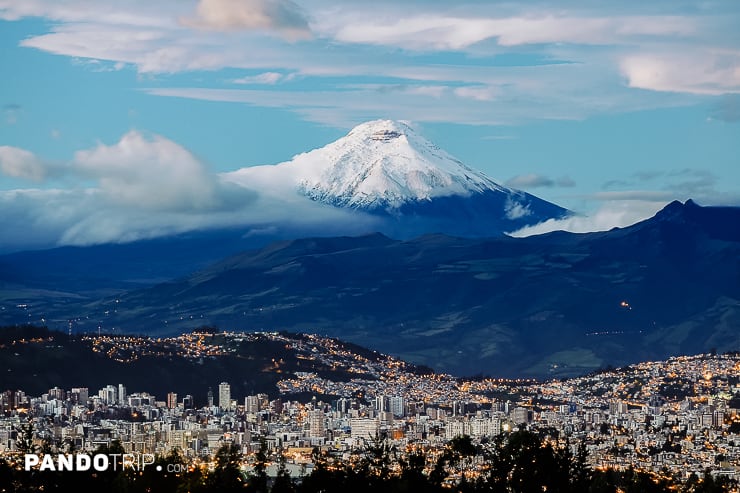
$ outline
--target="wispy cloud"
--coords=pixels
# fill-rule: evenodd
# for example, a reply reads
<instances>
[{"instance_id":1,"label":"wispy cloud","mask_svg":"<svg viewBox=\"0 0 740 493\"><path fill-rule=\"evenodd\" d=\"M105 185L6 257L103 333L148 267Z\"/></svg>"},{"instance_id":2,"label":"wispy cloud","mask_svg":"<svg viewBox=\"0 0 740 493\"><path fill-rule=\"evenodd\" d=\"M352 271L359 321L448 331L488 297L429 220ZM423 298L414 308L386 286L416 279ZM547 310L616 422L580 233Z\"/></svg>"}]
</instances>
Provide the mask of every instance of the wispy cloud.
<instances>
[{"instance_id":1,"label":"wispy cloud","mask_svg":"<svg viewBox=\"0 0 740 493\"><path fill-rule=\"evenodd\" d=\"M712 119L718 120L731 123L740 122L740 94L723 95L714 105L710 114Z\"/></svg>"},{"instance_id":2,"label":"wispy cloud","mask_svg":"<svg viewBox=\"0 0 740 493\"><path fill-rule=\"evenodd\" d=\"M671 198L685 200L690 198L705 203L719 203L719 197L727 196L718 190L719 181L715 173L707 169L685 168L671 171L646 170L635 173L626 179L606 181L601 188L608 191L596 193L592 196L600 200L606 197L614 198L620 195L634 197L638 194L644 194L639 198L660 199ZM638 187L646 187L653 191L640 191L635 189Z\"/></svg>"},{"instance_id":3,"label":"wispy cloud","mask_svg":"<svg viewBox=\"0 0 740 493\"><path fill-rule=\"evenodd\" d=\"M419 122L451 122L476 125L502 125L537 120L579 120L608 111L617 113L664 106L672 106L689 104L682 96L670 94L646 100L638 94L618 91L606 98L596 88L585 85L589 74L584 73L584 78L574 84L569 81L576 76L560 74L542 69L507 68L496 75L477 74L485 78L498 77L497 97L491 101L472 98L450 97L451 90L444 84L424 84L415 80L405 84L367 84L341 85L341 90L331 87L321 90L306 90L276 91L261 89L217 89L202 87L163 87L144 89L151 95L240 103L268 107L284 108L295 112L308 120L340 127L349 127L367 120L377 118L407 119ZM463 70L457 77L467 77ZM486 67L478 72L490 71ZM451 73L444 76L456 77Z\"/></svg>"},{"instance_id":4,"label":"wispy cloud","mask_svg":"<svg viewBox=\"0 0 740 493\"><path fill-rule=\"evenodd\" d=\"M486 86L473 87L469 86L462 86L464 87L459 87L454 90L454 94L459 97L479 101L493 101L499 92L494 87Z\"/></svg>"},{"instance_id":5,"label":"wispy cloud","mask_svg":"<svg viewBox=\"0 0 740 493\"><path fill-rule=\"evenodd\" d=\"M311 120L340 127L369 118L394 116L384 113L390 107L403 118L419 121L449 121L468 124L507 124L546 119L583 119L593 115L695 104L713 96L740 92L740 57L735 30L738 12L727 6L709 11L697 6L694 12L670 2L652 2L648 5L591 8L580 2L565 2L556 10L544 2L497 5L475 2L393 2L381 0L370 5L357 2L331 3L307 0L300 6L289 0L201 0L197 2L103 2L30 0L22 2L0 0L0 14L10 20L32 15L52 20L49 32L24 39L21 44L56 54L109 63L105 67L133 66L141 73L171 73L229 68L249 70L253 74L231 80L235 83L270 86L288 80L294 74L311 81L312 92L297 86L258 94L207 95L204 91L180 91L180 97L243 101L253 105L278 106L275 99L286 97L290 102L282 105ZM358 99L369 96L369 89L345 91L346 77L359 85L376 85L377 92L388 90L374 111ZM437 106L424 108L415 98L389 97L396 87L404 87L405 94L439 99ZM497 57L521 54L530 61L519 66L500 64ZM328 102L315 103L316 89L325 93ZM445 58L451 50L462 54L449 63ZM732 119L732 111L718 113L718 118ZM172 91L151 91L150 94L173 95ZM395 79L379 85L378 78Z\"/></svg>"},{"instance_id":6,"label":"wispy cloud","mask_svg":"<svg viewBox=\"0 0 740 493\"><path fill-rule=\"evenodd\" d=\"M279 82L291 80L294 76L294 74L284 74L277 72L265 72L260 74L233 79L229 82L236 84L252 84L273 85Z\"/></svg>"},{"instance_id":7,"label":"wispy cloud","mask_svg":"<svg viewBox=\"0 0 740 493\"><path fill-rule=\"evenodd\" d=\"M18 104L12 103L3 105L2 110L5 119L5 123L9 125L13 125L17 123L22 111L22 106Z\"/></svg>"},{"instance_id":8,"label":"wispy cloud","mask_svg":"<svg viewBox=\"0 0 740 493\"><path fill-rule=\"evenodd\" d=\"M454 16L439 12L423 14L401 13L392 21L387 12L353 11L347 10L317 25L317 29L340 41L356 43L388 45L418 50L462 50L487 39L495 38L499 46L508 47L531 44L564 43L602 45L621 43L645 36L691 35L697 30L692 18L678 16L627 16L589 17L574 15L565 15L544 11L537 13L528 11L525 15L505 17L485 16Z\"/></svg>"},{"instance_id":9,"label":"wispy cloud","mask_svg":"<svg viewBox=\"0 0 740 493\"><path fill-rule=\"evenodd\" d=\"M505 184L510 187L515 188L527 189L538 188L567 187L571 187L575 186L575 182L570 177L566 176L558 178L551 178L544 175L536 174L527 174L523 175L518 175L507 180Z\"/></svg>"}]
</instances>

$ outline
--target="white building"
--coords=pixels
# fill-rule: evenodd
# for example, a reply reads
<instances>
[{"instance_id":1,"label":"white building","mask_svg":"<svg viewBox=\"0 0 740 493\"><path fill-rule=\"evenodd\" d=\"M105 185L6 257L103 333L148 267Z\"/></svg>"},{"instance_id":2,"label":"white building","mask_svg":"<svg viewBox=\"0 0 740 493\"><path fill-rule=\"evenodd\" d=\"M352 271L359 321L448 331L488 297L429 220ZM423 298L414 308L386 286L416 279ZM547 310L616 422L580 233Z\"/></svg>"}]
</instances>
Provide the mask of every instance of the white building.
<instances>
[{"instance_id":1,"label":"white building","mask_svg":"<svg viewBox=\"0 0 740 493\"><path fill-rule=\"evenodd\" d=\"M231 410L231 397L230 384L226 382L221 382L219 385L219 407L223 410Z\"/></svg>"}]
</instances>

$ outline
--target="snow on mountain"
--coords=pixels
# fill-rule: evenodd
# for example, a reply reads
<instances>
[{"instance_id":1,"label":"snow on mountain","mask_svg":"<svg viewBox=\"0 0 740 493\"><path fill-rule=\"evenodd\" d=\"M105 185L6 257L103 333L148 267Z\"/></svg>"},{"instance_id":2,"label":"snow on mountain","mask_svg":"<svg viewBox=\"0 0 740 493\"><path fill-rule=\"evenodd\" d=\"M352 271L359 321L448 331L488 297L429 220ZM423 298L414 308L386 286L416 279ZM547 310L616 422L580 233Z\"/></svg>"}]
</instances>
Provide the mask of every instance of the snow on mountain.
<instances>
[{"instance_id":1,"label":"snow on mountain","mask_svg":"<svg viewBox=\"0 0 740 493\"><path fill-rule=\"evenodd\" d=\"M289 183L295 190L317 201L339 206L370 210L377 209L393 209L411 201L427 200L437 197L456 195L464 196L489 190L505 192L513 192L496 183L484 174L470 168L414 131L407 123L388 120L376 120L358 125L344 137L319 149L297 155L290 161L271 166L260 166L242 169L229 175L229 179L239 183L267 185L266 181L279 181L284 185Z\"/></svg>"},{"instance_id":2,"label":"snow on mountain","mask_svg":"<svg viewBox=\"0 0 740 493\"><path fill-rule=\"evenodd\" d=\"M405 122L378 120L361 124L340 139L321 148L297 155L290 161L274 165L249 167L224 175L224 179L294 202L308 198L315 203L350 212L358 212L374 217L376 230L398 238L437 232L461 236L494 236L552 219L559 219L570 215L569 211L525 192L501 186L481 172L470 168L420 135Z\"/></svg>"}]
</instances>

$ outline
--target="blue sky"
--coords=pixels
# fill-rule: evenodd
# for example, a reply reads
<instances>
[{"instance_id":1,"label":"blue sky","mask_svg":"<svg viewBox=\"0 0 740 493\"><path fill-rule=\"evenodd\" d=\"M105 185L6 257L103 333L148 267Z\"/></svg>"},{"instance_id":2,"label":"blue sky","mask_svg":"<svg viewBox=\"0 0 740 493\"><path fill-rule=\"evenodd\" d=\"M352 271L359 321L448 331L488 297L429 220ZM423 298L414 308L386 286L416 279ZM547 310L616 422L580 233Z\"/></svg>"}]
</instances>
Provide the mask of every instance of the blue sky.
<instances>
[{"instance_id":1,"label":"blue sky","mask_svg":"<svg viewBox=\"0 0 740 493\"><path fill-rule=\"evenodd\" d=\"M234 190L219 181L218 174L246 166L277 163L341 137L355 124L378 118L410 120L431 141L499 182L523 189L583 214L557 226L580 232L623 225L648 216L670 200L693 198L701 204L740 205L740 5L737 1L658 0L647 2L563 1L553 8L551 2L440 1L204 0L178 1L0 0L0 56L5 74L0 80L0 182L1 230L19 246L127 240L201 227L283 219L293 214L282 205L261 200L259 190Z\"/></svg>"}]
</instances>

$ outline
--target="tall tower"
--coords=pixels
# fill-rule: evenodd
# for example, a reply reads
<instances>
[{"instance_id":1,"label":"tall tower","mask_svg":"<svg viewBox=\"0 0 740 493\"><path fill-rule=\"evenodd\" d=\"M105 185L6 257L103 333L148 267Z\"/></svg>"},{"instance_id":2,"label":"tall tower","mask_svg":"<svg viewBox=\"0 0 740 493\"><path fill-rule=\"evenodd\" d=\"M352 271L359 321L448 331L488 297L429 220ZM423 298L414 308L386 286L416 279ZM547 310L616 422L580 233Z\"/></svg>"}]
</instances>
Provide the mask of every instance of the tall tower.
<instances>
[{"instance_id":1,"label":"tall tower","mask_svg":"<svg viewBox=\"0 0 740 493\"><path fill-rule=\"evenodd\" d=\"M395 417L401 417L405 415L405 404L403 396L392 396L390 399L390 413L391 411Z\"/></svg>"},{"instance_id":2,"label":"tall tower","mask_svg":"<svg viewBox=\"0 0 740 493\"><path fill-rule=\"evenodd\" d=\"M321 410L311 410L308 415L309 427L309 433L310 437L320 437L324 436L325 432L325 413Z\"/></svg>"},{"instance_id":3,"label":"tall tower","mask_svg":"<svg viewBox=\"0 0 740 493\"><path fill-rule=\"evenodd\" d=\"M230 384L226 382L221 382L219 385L219 407L223 410L230 410L231 404L231 399Z\"/></svg>"},{"instance_id":4,"label":"tall tower","mask_svg":"<svg viewBox=\"0 0 740 493\"><path fill-rule=\"evenodd\" d=\"M209 387L207 395L207 403L208 407L213 407L214 403L214 395L212 390L213 389Z\"/></svg>"},{"instance_id":5,"label":"tall tower","mask_svg":"<svg viewBox=\"0 0 740 493\"><path fill-rule=\"evenodd\" d=\"M257 414L259 411L259 398L255 395L250 395L245 398L245 412L249 414Z\"/></svg>"}]
</instances>

